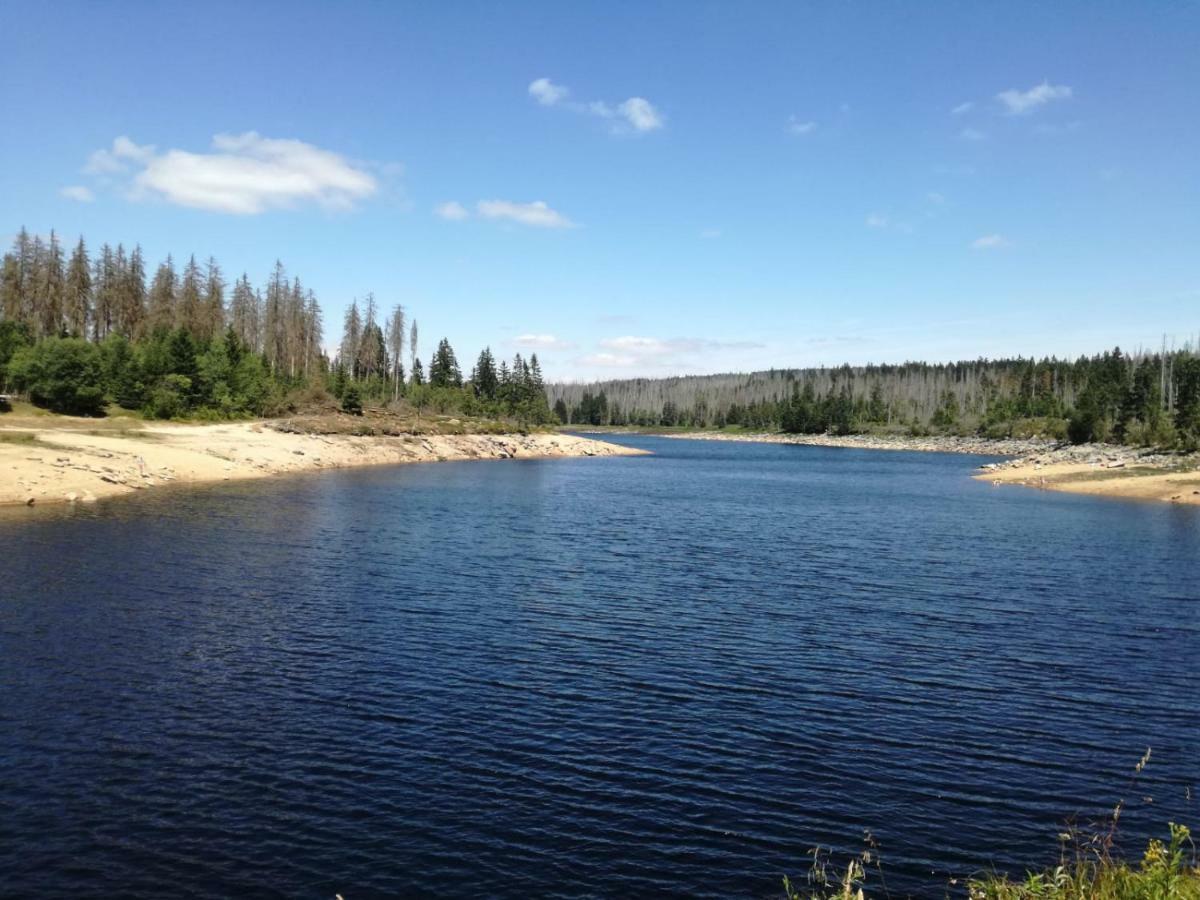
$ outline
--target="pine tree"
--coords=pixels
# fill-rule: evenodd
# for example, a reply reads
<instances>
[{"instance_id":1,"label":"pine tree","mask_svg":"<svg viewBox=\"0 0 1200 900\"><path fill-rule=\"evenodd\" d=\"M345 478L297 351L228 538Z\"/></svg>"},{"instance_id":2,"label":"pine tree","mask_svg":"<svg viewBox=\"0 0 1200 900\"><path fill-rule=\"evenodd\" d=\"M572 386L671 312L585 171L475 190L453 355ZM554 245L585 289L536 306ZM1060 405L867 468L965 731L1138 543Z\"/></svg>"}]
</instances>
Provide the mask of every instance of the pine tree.
<instances>
[{"instance_id":1,"label":"pine tree","mask_svg":"<svg viewBox=\"0 0 1200 900\"><path fill-rule=\"evenodd\" d=\"M66 278L65 303L65 319L67 329L72 337L84 337L87 333L91 304L91 280L90 265L84 240L81 236L72 254Z\"/></svg>"},{"instance_id":2,"label":"pine tree","mask_svg":"<svg viewBox=\"0 0 1200 900\"><path fill-rule=\"evenodd\" d=\"M462 381L461 372L454 353L447 339L443 338L440 342L431 361L429 373L429 380L432 387L462 387Z\"/></svg>"},{"instance_id":3,"label":"pine tree","mask_svg":"<svg viewBox=\"0 0 1200 900\"><path fill-rule=\"evenodd\" d=\"M492 353L486 346L480 354L471 378L472 384L476 395L482 399L495 400L497 396L498 384L498 378Z\"/></svg>"},{"instance_id":4,"label":"pine tree","mask_svg":"<svg viewBox=\"0 0 1200 900\"><path fill-rule=\"evenodd\" d=\"M135 245L129 259L129 264L125 272L124 285L120 295L119 313L117 317L118 332L127 338L134 339L144 336L147 297L145 263L140 245Z\"/></svg>"},{"instance_id":5,"label":"pine tree","mask_svg":"<svg viewBox=\"0 0 1200 900\"><path fill-rule=\"evenodd\" d=\"M202 281L200 270L193 254L185 267L179 288L179 294L176 312L175 327L187 330L194 338L203 340L205 335L205 318L203 310Z\"/></svg>"},{"instance_id":6,"label":"pine tree","mask_svg":"<svg viewBox=\"0 0 1200 900\"><path fill-rule=\"evenodd\" d=\"M218 336L224 331L225 323L224 294L225 284L219 267L215 259L211 257L208 260L204 288L201 314L199 320L201 339L207 342Z\"/></svg>"},{"instance_id":7,"label":"pine tree","mask_svg":"<svg viewBox=\"0 0 1200 900\"><path fill-rule=\"evenodd\" d=\"M177 278L172 258L169 254L167 258L157 269L149 291L148 300L148 311L145 328L150 335L174 327L177 286Z\"/></svg>"},{"instance_id":8,"label":"pine tree","mask_svg":"<svg viewBox=\"0 0 1200 900\"><path fill-rule=\"evenodd\" d=\"M59 336L64 328L65 284L63 253L56 234L52 229L44 259L40 267L36 298L38 310L37 324L39 336Z\"/></svg>"},{"instance_id":9,"label":"pine tree","mask_svg":"<svg viewBox=\"0 0 1200 900\"><path fill-rule=\"evenodd\" d=\"M358 378L358 355L362 340L362 321L358 306L357 299L354 299L344 316L343 337L340 348L340 360L352 380Z\"/></svg>"},{"instance_id":10,"label":"pine tree","mask_svg":"<svg viewBox=\"0 0 1200 900\"><path fill-rule=\"evenodd\" d=\"M405 345L405 311L402 305L397 304L393 309L386 323L386 344L391 363L391 370L390 374L393 387L393 399L399 399L404 377L403 360Z\"/></svg>"}]
</instances>

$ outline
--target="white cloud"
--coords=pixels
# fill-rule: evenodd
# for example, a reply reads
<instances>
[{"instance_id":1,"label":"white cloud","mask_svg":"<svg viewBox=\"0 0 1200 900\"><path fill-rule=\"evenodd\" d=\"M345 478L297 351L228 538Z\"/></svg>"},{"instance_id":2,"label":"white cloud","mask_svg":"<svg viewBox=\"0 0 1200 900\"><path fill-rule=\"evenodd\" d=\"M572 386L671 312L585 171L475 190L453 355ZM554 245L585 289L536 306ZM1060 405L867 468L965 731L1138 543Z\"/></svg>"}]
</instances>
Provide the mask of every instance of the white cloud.
<instances>
[{"instance_id":1,"label":"white cloud","mask_svg":"<svg viewBox=\"0 0 1200 900\"><path fill-rule=\"evenodd\" d=\"M942 194L938 192L928 192L926 198L930 203L936 206L943 206L946 202L946 197Z\"/></svg>"},{"instance_id":2,"label":"white cloud","mask_svg":"<svg viewBox=\"0 0 1200 900\"><path fill-rule=\"evenodd\" d=\"M547 78L540 78L529 84L528 93L539 103L546 106L552 106L565 99L569 94L569 90L565 87L553 83Z\"/></svg>"},{"instance_id":3,"label":"white cloud","mask_svg":"<svg viewBox=\"0 0 1200 900\"><path fill-rule=\"evenodd\" d=\"M531 333L517 336L513 341L516 346L533 350L566 350L574 348L574 344L551 334L539 334Z\"/></svg>"},{"instance_id":4,"label":"white cloud","mask_svg":"<svg viewBox=\"0 0 1200 900\"><path fill-rule=\"evenodd\" d=\"M519 203L502 200L478 201L476 208L480 218L490 219L509 220L526 226L548 228L569 228L575 226L567 217L549 207L544 201L536 201L529 203Z\"/></svg>"},{"instance_id":5,"label":"white cloud","mask_svg":"<svg viewBox=\"0 0 1200 900\"><path fill-rule=\"evenodd\" d=\"M134 171L130 184L132 197L155 196L177 205L233 214L252 215L272 209L290 208L309 202L331 209L346 209L378 191L378 181L372 174L338 154L298 140L266 138L252 131L237 135L219 134L213 137L211 153L195 153L174 148L158 154L153 146L139 146L125 136L115 139L112 149L98 151L90 156L86 171L109 174Z\"/></svg>"},{"instance_id":6,"label":"white cloud","mask_svg":"<svg viewBox=\"0 0 1200 900\"><path fill-rule=\"evenodd\" d=\"M641 132L656 130L663 126L663 121L661 115L649 101L640 97L632 97L621 103L618 108L620 113L636 131Z\"/></svg>"},{"instance_id":7,"label":"white cloud","mask_svg":"<svg viewBox=\"0 0 1200 900\"><path fill-rule=\"evenodd\" d=\"M1028 113L1051 101L1068 99L1072 97L1072 88L1064 85L1051 85L1047 80L1035 86L1026 91L1011 89L996 94L996 99L1002 103L1008 113L1016 115Z\"/></svg>"},{"instance_id":8,"label":"white cloud","mask_svg":"<svg viewBox=\"0 0 1200 900\"><path fill-rule=\"evenodd\" d=\"M637 357L626 355L621 355L605 352L601 352L581 357L578 362L583 364L608 368L618 368L635 366L641 362Z\"/></svg>"},{"instance_id":9,"label":"white cloud","mask_svg":"<svg viewBox=\"0 0 1200 900\"><path fill-rule=\"evenodd\" d=\"M569 101L570 91L565 86L554 84L549 78L540 78L529 84L528 93L542 106L560 106L578 113L611 121L613 133L627 133L631 130L640 133L658 130L664 126L664 119L659 110L648 100L642 97L631 97L615 105L599 100L585 102Z\"/></svg>"},{"instance_id":10,"label":"white cloud","mask_svg":"<svg viewBox=\"0 0 1200 900\"><path fill-rule=\"evenodd\" d=\"M434 208L434 214L443 220L452 221L461 221L470 217L470 212L461 204L456 201L449 201L440 204Z\"/></svg>"},{"instance_id":11,"label":"white cloud","mask_svg":"<svg viewBox=\"0 0 1200 900\"><path fill-rule=\"evenodd\" d=\"M92 190L85 186L79 185L72 185L61 188L59 193L62 197L73 200L78 202L89 203L94 201L95 196Z\"/></svg>"},{"instance_id":12,"label":"white cloud","mask_svg":"<svg viewBox=\"0 0 1200 900\"><path fill-rule=\"evenodd\" d=\"M979 237L971 243L971 248L976 249L983 250L1004 248L1010 245L1010 241L1002 235L996 233Z\"/></svg>"},{"instance_id":13,"label":"white cloud","mask_svg":"<svg viewBox=\"0 0 1200 900\"><path fill-rule=\"evenodd\" d=\"M967 113L974 107L974 101L966 101L955 106L949 111L953 115L961 115Z\"/></svg>"},{"instance_id":14,"label":"white cloud","mask_svg":"<svg viewBox=\"0 0 1200 900\"><path fill-rule=\"evenodd\" d=\"M788 132L794 135L800 136L809 134L816 130L818 124L814 121L802 121L797 116L793 115L789 117L787 128Z\"/></svg>"},{"instance_id":15,"label":"white cloud","mask_svg":"<svg viewBox=\"0 0 1200 900\"><path fill-rule=\"evenodd\" d=\"M975 142L986 140L987 135L983 132L973 128L968 127L960 130L959 137L963 140Z\"/></svg>"},{"instance_id":16,"label":"white cloud","mask_svg":"<svg viewBox=\"0 0 1200 900\"><path fill-rule=\"evenodd\" d=\"M871 228L886 228L889 223L888 217L880 213L871 213L866 216L865 224Z\"/></svg>"},{"instance_id":17,"label":"white cloud","mask_svg":"<svg viewBox=\"0 0 1200 900\"><path fill-rule=\"evenodd\" d=\"M89 157L83 171L88 174L110 174L128 171L130 165L144 165L152 159L156 148L152 145L138 145L125 135L115 138L111 148L95 150Z\"/></svg>"},{"instance_id":18,"label":"white cloud","mask_svg":"<svg viewBox=\"0 0 1200 900\"><path fill-rule=\"evenodd\" d=\"M703 239L710 240L719 238L722 233L720 229L712 228L702 229L699 236Z\"/></svg>"}]
</instances>

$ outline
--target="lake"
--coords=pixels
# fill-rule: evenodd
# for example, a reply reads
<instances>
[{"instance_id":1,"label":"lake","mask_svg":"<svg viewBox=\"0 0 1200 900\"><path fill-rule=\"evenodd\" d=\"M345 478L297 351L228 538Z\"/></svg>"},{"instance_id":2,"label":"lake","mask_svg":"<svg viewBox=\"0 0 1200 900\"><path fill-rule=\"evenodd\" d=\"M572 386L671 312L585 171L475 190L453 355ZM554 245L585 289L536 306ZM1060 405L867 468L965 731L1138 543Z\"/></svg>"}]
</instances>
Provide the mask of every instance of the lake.
<instances>
[{"instance_id":1,"label":"lake","mask_svg":"<svg viewBox=\"0 0 1200 900\"><path fill-rule=\"evenodd\" d=\"M69 510L16 511L0 518L0 893L15 896L445 896L486 897L778 896L783 873L804 880L813 846L830 847L837 862L861 849L865 829L878 843L890 892L942 895L948 881L982 869L1053 863L1066 819L1098 819L1124 798L1123 842L1132 856L1171 819L1200 826L1200 510L1001 487L969 479L979 457L624 437L614 439L655 451L655 457L452 463L371 468L151 494ZM1148 746L1154 759L1135 783L1131 772Z\"/></svg>"}]
</instances>

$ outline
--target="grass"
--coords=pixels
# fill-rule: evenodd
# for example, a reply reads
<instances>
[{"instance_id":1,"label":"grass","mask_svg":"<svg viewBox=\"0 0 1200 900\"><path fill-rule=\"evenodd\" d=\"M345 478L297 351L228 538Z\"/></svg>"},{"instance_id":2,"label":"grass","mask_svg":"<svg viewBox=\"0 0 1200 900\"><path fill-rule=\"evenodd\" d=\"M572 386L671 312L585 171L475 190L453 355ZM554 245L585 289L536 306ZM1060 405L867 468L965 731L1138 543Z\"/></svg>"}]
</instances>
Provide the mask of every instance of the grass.
<instances>
[{"instance_id":1,"label":"grass","mask_svg":"<svg viewBox=\"0 0 1200 900\"><path fill-rule=\"evenodd\" d=\"M1061 848L1058 866L1040 871L1030 871L1018 879L1003 873L981 873L962 882L951 881L944 896L959 895L965 886L967 900L1200 900L1200 865L1189 829L1182 824L1168 823L1166 839L1152 838L1136 864L1120 858L1115 848L1119 820L1124 805L1121 801L1107 818L1091 832L1071 831L1060 834ZM889 897L875 840L868 831L865 850L840 870L831 867L827 856L819 848L812 851L813 861L804 888L784 877L783 884L786 900L866 900L871 896ZM1149 748L1134 769L1130 789L1151 758ZM878 890L867 885L869 877L878 883Z\"/></svg>"},{"instance_id":2,"label":"grass","mask_svg":"<svg viewBox=\"0 0 1200 900\"><path fill-rule=\"evenodd\" d=\"M965 884L968 900L1200 900L1200 869L1197 865L1195 846L1187 826L1169 822L1167 840L1151 839L1139 862L1133 865L1112 855L1109 835L1093 836L1088 841L1076 842L1072 856L1065 852L1056 867L1014 879L1002 872L971 877ZM783 883L786 900L865 900L873 896L888 897L873 843L858 858L852 859L842 871L832 870L820 851L814 851L814 861L805 887L799 887L785 876ZM879 893L867 891L868 869L878 873ZM1065 846L1073 835L1063 835Z\"/></svg>"},{"instance_id":3,"label":"grass","mask_svg":"<svg viewBox=\"0 0 1200 900\"><path fill-rule=\"evenodd\" d=\"M17 444L27 445L35 443L37 439L36 434L32 432L16 431L0 431L0 443Z\"/></svg>"}]
</instances>

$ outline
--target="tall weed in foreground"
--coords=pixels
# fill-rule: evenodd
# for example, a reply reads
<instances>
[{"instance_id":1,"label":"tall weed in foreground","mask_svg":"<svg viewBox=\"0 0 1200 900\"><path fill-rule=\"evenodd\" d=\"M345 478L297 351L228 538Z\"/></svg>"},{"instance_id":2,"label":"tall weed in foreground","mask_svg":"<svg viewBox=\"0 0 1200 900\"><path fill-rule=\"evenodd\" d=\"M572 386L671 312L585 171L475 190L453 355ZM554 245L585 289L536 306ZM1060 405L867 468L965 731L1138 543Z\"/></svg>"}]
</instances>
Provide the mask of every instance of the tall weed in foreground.
<instances>
[{"instance_id":1,"label":"tall weed in foreground","mask_svg":"<svg viewBox=\"0 0 1200 900\"><path fill-rule=\"evenodd\" d=\"M1090 829L1073 828L1059 835L1062 849L1058 866L1041 872L1029 872L1017 881L1002 873L981 874L964 881L950 880L944 895L960 897L964 886L968 900L1200 900L1200 866L1194 841L1187 826L1169 822L1167 840L1152 839L1137 864L1131 864L1117 856L1118 827L1124 804L1121 800L1106 819ZM868 832L866 849L841 870L831 867L828 856L819 849L812 851L813 861L805 887L799 887L788 878L782 879L786 900L867 900L871 897L889 898L876 844ZM1134 769L1130 789L1151 759L1149 748ZM879 887L867 886L869 868Z\"/></svg>"}]
</instances>

